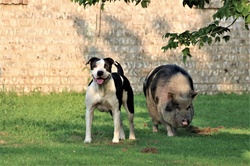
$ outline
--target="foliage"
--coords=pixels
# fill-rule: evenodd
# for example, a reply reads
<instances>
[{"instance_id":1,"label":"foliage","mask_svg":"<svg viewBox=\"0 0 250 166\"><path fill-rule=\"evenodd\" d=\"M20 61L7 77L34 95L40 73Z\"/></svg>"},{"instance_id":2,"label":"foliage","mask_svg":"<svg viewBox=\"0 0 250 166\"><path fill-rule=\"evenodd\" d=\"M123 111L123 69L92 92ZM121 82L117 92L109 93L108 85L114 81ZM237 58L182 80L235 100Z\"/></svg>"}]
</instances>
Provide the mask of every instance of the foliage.
<instances>
[{"instance_id":1,"label":"foliage","mask_svg":"<svg viewBox=\"0 0 250 166\"><path fill-rule=\"evenodd\" d=\"M162 37L169 38L167 45L161 48L165 51L169 49L174 49L180 46L186 46L182 51L183 57L183 62L185 63L187 57L191 57L189 45L198 45L200 49L205 44L209 44L209 45L213 42L220 42L222 37L225 42L229 41L230 37L229 35L220 36L226 32L230 32L229 27L233 25L238 18L243 18L245 22L245 29L249 30L248 24L250 23L250 2L247 0L222 0L224 2L222 7L218 9L218 10L213 16L214 22L207 26L203 27L196 31L190 32L188 30L182 33L167 33ZM209 3L209 0L183 0L183 6L188 5L191 9L194 5L200 8L204 8L204 3ZM219 25L220 21L218 20L227 19L231 17L234 18L233 22L229 25L225 27Z\"/></svg>"},{"instance_id":2,"label":"foliage","mask_svg":"<svg viewBox=\"0 0 250 166\"><path fill-rule=\"evenodd\" d=\"M225 27L219 26L219 21L214 21L214 22L205 27L202 28L197 31L190 32L188 30L184 32L179 34L175 33L168 33L163 36L165 38L169 38L168 44L167 45L162 47L163 50L174 49L181 45L187 46L182 50L183 57L183 61L185 62L187 57L191 57L191 55L190 50L188 46L193 45L198 45L200 49L206 43L210 45L213 41L214 38L215 42L219 42L221 41L221 35L226 32L228 32L231 30L227 27ZM222 39L226 42L230 39L230 35L226 35L222 37Z\"/></svg>"},{"instance_id":3,"label":"foliage","mask_svg":"<svg viewBox=\"0 0 250 166\"><path fill-rule=\"evenodd\" d=\"M71 1L79 4L80 6L83 5L85 9L87 6L91 6L96 4L100 2L101 2L101 9L104 9L104 6L106 2L114 2L118 0L71 0ZM125 3L134 3L135 1L135 5L138 5L140 3L143 8L146 8L150 2L150 0L124 0Z\"/></svg>"},{"instance_id":4,"label":"foliage","mask_svg":"<svg viewBox=\"0 0 250 166\"><path fill-rule=\"evenodd\" d=\"M214 42L219 42L223 39L225 42L229 41L230 37L229 35L223 35L227 32L231 32L230 31L229 27L233 25L238 18L243 18L245 22L245 29L249 30L248 24L250 24L250 0L222 0L223 5L213 16L214 21L207 26L203 27L196 31L191 32L187 30L182 33L166 33L162 38L169 38L167 45L161 48L165 51L171 49L175 49L178 47L184 46L185 47L182 51L183 59L184 64L187 58L192 56L190 52L190 45L198 45L200 49L205 44L210 44ZM189 8L196 7L202 9L204 8L205 4L209 4L210 0L183 0L183 5L185 8L186 4ZM101 8L103 9L105 4L107 1L111 2L115 2L116 0L70 0L74 2L77 2L85 7L93 5L97 3L101 2ZM143 8L146 8L149 4L151 0L123 0L127 3L131 3L135 2L137 6L140 2ZM220 20L230 18L230 16L234 18L233 22L229 25L225 27L219 25Z\"/></svg>"},{"instance_id":5,"label":"foliage","mask_svg":"<svg viewBox=\"0 0 250 166\"><path fill-rule=\"evenodd\" d=\"M123 140L118 144L112 144L113 124L110 114L97 111L95 111L92 132L94 141L90 144L84 144L83 141L85 133L84 100L84 95L80 93L62 93L58 94L54 93L47 95L38 93L34 93L27 95L6 94L0 92L0 165L106 165L143 165L162 165L217 165L226 166L235 165L239 166L247 165L250 159L249 146L249 94L238 95L234 94L228 95L224 94L212 95L198 95L194 101L194 105L196 113L192 124L201 128L207 128L215 131L207 134L199 134L187 131L184 129L178 129L176 137L168 137L163 126L159 126L159 133L152 133L152 122L145 107L145 97L142 95L135 95L135 129L137 141ZM124 121L125 132L127 136L129 131L127 117L124 109L121 111Z\"/></svg>"},{"instance_id":6,"label":"foliage","mask_svg":"<svg viewBox=\"0 0 250 166\"><path fill-rule=\"evenodd\" d=\"M183 6L187 5L191 8L194 6L196 6L200 8L204 8L205 3L209 3L210 0L183 0Z\"/></svg>"}]
</instances>

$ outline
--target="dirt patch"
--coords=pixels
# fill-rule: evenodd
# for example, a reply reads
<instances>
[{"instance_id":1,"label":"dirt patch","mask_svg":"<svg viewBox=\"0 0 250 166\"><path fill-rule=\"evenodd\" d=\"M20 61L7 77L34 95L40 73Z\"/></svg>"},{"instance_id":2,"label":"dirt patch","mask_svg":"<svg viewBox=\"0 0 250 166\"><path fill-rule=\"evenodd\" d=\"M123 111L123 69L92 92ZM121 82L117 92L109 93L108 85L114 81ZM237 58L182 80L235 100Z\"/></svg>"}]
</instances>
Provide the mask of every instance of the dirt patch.
<instances>
[{"instance_id":1,"label":"dirt patch","mask_svg":"<svg viewBox=\"0 0 250 166\"><path fill-rule=\"evenodd\" d=\"M0 135L5 136L9 134L6 132L0 132Z\"/></svg>"},{"instance_id":2,"label":"dirt patch","mask_svg":"<svg viewBox=\"0 0 250 166\"><path fill-rule=\"evenodd\" d=\"M143 148L141 151L141 153L154 153L154 154L158 153L158 149L153 147L145 147L147 148Z\"/></svg>"},{"instance_id":3,"label":"dirt patch","mask_svg":"<svg viewBox=\"0 0 250 166\"><path fill-rule=\"evenodd\" d=\"M124 142L120 140L118 143L108 142L108 146L109 145L113 146L120 145L124 144Z\"/></svg>"},{"instance_id":4,"label":"dirt patch","mask_svg":"<svg viewBox=\"0 0 250 166\"><path fill-rule=\"evenodd\" d=\"M186 130L192 132L192 133L196 133L202 135L207 135L218 132L219 130L224 128L225 127L221 126L214 128L208 127L204 128L200 128L195 126L190 125L192 126L187 127Z\"/></svg>"},{"instance_id":5,"label":"dirt patch","mask_svg":"<svg viewBox=\"0 0 250 166\"><path fill-rule=\"evenodd\" d=\"M0 145L6 144L6 142L2 140L0 140Z\"/></svg>"},{"instance_id":6,"label":"dirt patch","mask_svg":"<svg viewBox=\"0 0 250 166\"><path fill-rule=\"evenodd\" d=\"M74 135L73 134L70 138L71 140L76 141L81 141L82 140L82 136Z\"/></svg>"},{"instance_id":7,"label":"dirt patch","mask_svg":"<svg viewBox=\"0 0 250 166\"><path fill-rule=\"evenodd\" d=\"M0 132L0 136L7 136L9 134L6 132ZM5 145L6 143L6 141L2 140L0 140L0 145Z\"/></svg>"}]
</instances>

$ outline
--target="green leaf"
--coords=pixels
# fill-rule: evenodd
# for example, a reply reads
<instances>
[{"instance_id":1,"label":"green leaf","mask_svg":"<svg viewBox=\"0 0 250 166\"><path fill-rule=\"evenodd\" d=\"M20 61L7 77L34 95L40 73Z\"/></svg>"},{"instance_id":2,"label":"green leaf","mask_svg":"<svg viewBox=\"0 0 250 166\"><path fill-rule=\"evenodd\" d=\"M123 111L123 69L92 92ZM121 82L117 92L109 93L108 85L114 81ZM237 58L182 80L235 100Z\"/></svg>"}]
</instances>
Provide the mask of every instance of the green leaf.
<instances>
[{"instance_id":1,"label":"green leaf","mask_svg":"<svg viewBox=\"0 0 250 166\"><path fill-rule=\"evenodd\" d=\"M101 4L101 7L100 7L103 12L105 4L103 1Z\"/></svg>"},{"instance_id":2,"label":"green leaf","mask_svg":"<svg viewBox=\"0 0 250 166\"><path fill-rule=\"evenodd\" d=\"M187 47L182 50L183 60L184 64L186 61L187 57L192 57L192 55L190 53L190 48Z\"/></svg>"},{"instance_id":3,"label":"green leaf","mask_svg":"<svg viewBox=\"0 0 250 166\"><path fill-rule=\"evenodd\" d=\"M199 44L199 49L204 46L204 42L200 41Z\"/></svg>"},{"instance_id":4,"label":"green leaf","mask_svg":"<svg viewBox=\"0 0 250 166\"><path fill-rule=\"evenodd\" d=\"M237 6L238 4L238 0L233 0L232 2L234 6Z\"/></svg>"},{"instance_id":5,"label":"green leaf","mask_svg":"<svg viewBox=\"0 0 250 166\"><path fill-rule=\"evenodd\" d=\"M147 8L148 4L150 1L148 0L144 0L141 2L141 6L144 8ZM138 0L140 1L142 0Z\"/></svg>"},{"instance_id":6,"label":"green leaf","mask_svg":"<svg viewBox=\"0 0 250 166\"><path fill-rule=\"evenodd\" d=\"M139 4L141 0L137 0L135 5L138 5Z\"/></svg>"},{"instance_id":7,"label":"green leaf","mask_svg":"<svg viewBox=\"0 0 250 166\"><path fill-rule=\"evenodd\" d=\"M83 0L79 0L79 5L81 6L83 4Z\"/></svg>"},{"instance_id":8,"label":"green leaf","mask_svg":"<svg viewBox=\"0 0 250 166\"><path fill-rule=\"evenodd\" d=\"M248 24L250 24L250 15L248 15L245 19L245 23Z\"/></svg>"},{"instance_id":9,"label":"green leaf","mask_svg":"<svg viewBox=\"0 0 250 166\"><path fill-rule=\"evenodd\" d=\"M187 56L191 57L190 50L191 49L187 47L182 50L182 54L185 56Z\"/></svg>"},{"instance_id":10,"label":"green leaf","mask_svg":"<svg viewBox=\"0 0 250 166\"><path fill-rule=\"evenodd\" d=\"M202 39L202 40L205 44L208 40L208 36L204 36Z\"/></svg>"},{"instance_id":11,"label":"green leaf","mask_svg":"<svg viewBox=\"0 0 250 166\"><path fill-rule=\"evenodd\" d=\"M249 30L248 24L245 24L245 29Z\"/></svg>"},{"instance_id":12,"label":"green leaf","mask_svg":"<svg viewBox=\"0 0 250 166\"><path fill-rule=\"evenodd\" d=\"M183 60L182 58L184 65L186 62L187 56L183 55Z\"/></svg>"},{"instance_id":13,"label":"green leaf","mask_svg":"<svg viewBox=\"0 0 250 166\"><path fill-rule=\"evenodd\" d=\"M219 21L217 20L215 21L214 22L215 25L219 25Z\"/></svg>"},{"instance_id":14,"label":"green leaf","mask_svg":"<svg viewBox=\"0 0 250 166\"><path fill-rule=\"evenodd\" d=\"M167 45L165 46L164 46L160 49L163 49L164 52L169 49L169 46Z\"/></svg>"},{"instance_id":15,"label":"green leaf","mask_svg":"<svg viewBox=\"0 0 250 166\"><path fill-rule=\"evenodd\" d=\"M249 10L246 8L244 8L242 14L245 18L247 15L249 15Z\"/></svg>"},{"instance_id":16,"label":"green leaf","mask_svg":"<svg viewBox=\"0 0 250 166\"><path fill-rule=\"evenodd\" d=\"M226 41L224 42L228 42L230 40L230 36L226 35L227 36L223 36L223 39Z\"/></svg>"},{"instance_id":17,"label":"green leaf","mask_svg":"<svg viewBox=\"0 0 250 166\"><path fill-rule=\"evenodd\" d=\"M244 9L243 5L239 4L236 6L236 8L237 12L242 13L243 9Z\"/></svg>"},{"instance_id":18,"label":"green leaf","mask_svg":"<svg viewBox=\"0 0 250 166\"><path fill-rule=\"evenodd\" d=\"M212 42L212 37L208 37L207 42L210 46Z\"/></svg>"},{"instance_id":19,"label":"green leaf","mask_svg":"<svg viewBox=\"0 0 250 166\"><path fill-rule=\"evenodd\" d=\"M170 35L170 33L165 33L167 34L163 35L163 38L168 38Z\"/></svg>"},{"instance_id":20,"label":"green leaf","mask_svg":"<svg viewBox=\"0 0 250 166\"><path fill-rule=\"evenodd\" d=\"M169 44L169 48L172 49L173 48L174 49L178 47L178 42L172 42Z\"/></svg>"},{"instance_id":21,"label":"green leaf","mask_svg":"<svg viewBox=\"0 0 250 166\"><path fill-rule=\"evenodd\" d=\"M215 39L215 42L220 42L220 37L217 36Z\"/></svg>"}]
</instances>

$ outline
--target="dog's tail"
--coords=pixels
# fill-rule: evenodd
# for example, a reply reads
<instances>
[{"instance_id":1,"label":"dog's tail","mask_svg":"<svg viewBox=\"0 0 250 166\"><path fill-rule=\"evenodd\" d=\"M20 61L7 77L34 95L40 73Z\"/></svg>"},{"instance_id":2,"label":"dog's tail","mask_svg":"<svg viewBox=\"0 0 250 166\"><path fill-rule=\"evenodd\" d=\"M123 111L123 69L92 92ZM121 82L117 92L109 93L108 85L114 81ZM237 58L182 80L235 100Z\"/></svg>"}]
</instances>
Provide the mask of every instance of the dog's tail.
<instances>
[{"instance_id":1,"label":"dog's tail","mask_svg":"<svg viewBox=\"0 0 250 166\"><path fill-rule=\"evenodd\" d=\"M124 76L124 72L122 67L116 60L114 64L117 68L117 73L120 75Z\"/></svg>"}]
</instances>

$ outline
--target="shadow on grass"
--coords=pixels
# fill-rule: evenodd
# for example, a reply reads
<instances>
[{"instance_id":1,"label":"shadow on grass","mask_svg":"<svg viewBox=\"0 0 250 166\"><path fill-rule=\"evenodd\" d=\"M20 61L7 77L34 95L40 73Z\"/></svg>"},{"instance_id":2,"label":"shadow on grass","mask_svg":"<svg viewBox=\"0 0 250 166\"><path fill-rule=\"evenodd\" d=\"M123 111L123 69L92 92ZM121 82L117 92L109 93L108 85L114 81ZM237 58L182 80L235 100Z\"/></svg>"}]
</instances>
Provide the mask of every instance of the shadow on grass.
<instances>
[{"instance_id":1,"label":"shadow on grass","mask_svg":"<svg viewBox=\"0 0 250 166\"><path fill-rule=\"evenodd\" d=\"M219 132L209 135L187 134L183 129L179 133L177 137L169 137L162 131L157 133L153 133L147 129L141 129L137 130L137 134L138 140L134 141L123 140L118 144L111 144L112 134L112 130L109 126L103 127L103 130L110 132L104 132L94 131L97 133L93 135L93 143L89 144L83 144L82 139L82 133L74 132L70 132L71 127L65 130L64 126L51 124L51 126L47 126L48 131L57 133L52 134L55 140L61 143L58 145L51 145L47 144L41 145L33 145L29 144L22 147L1 146L0 154L5 156L9 154L16 156L18 161L23 157L27 157L27 164L30 156L39 158L39 161L32 161L41 164L49 162L58 164L75 163L102 164L95 161L97 157L101 161L105 160L105 164L123 163L140 164L142 160L137 160L147 154L144 154L141 149L153 147L159 152L151 155L156 155L151 160L156 163L176 160L180 157L180 162L185 162L182 160L194 160L198 162L203 160L213 160L225 163L233 159L241 161L238 165L247 164L249 158L243 155L249 151L249 135L245 134L233 134L225 132ZM127 155L124 159L120 156ZM131 160L127 162L128 156ZM149 156L145 156L148 161ZM75 128L80 126L71 126Z\"/></svg>"},{"instance_id":2,"label":"shadow on grass","mask_svg":"<svg viewBox=\"0 0 250 166\"><path fill-rule=\"evenodd\" d=\"M90 165L99 165L103 164L107 165L116 164L139 164L142 162L141 158L145 158L149 164L155 163L160 164L176 164L176 162L183 165L187 162L191 163L197 161L196 165L203 165L207 162L225 165L225 163L232 165L247 165L249 158L249 143L250 135L245 121L240 124L245 128L240 127L232 128L233 124L228 122L233 121L234 117L231 117L231 113L224 114L227 120L221 121L220 125L226 126L215 132L205 135L195 133L181 129L177 129L177 136L173 137L168 137L163 126L159 126L160 129L158 133L152 133L152 123L145 106L145 100L143 96L139 96L135 103L136 112L135 117L135 129L137 141L122 140L119 144L112 144L111 142L113 135L113 120L109 114L96 111L93 122L92 135L93 142L90 144L83 144L85 133L85 122L84 111L80 112L68 112L61 115L62 111L57 109L53 112L43 112L46 116L37 115L31 118L25 114L20 115L11 119L12 114L6 115L5 127L6 135L0 135L0 137L7 143L0 146L0 156L8 158L8 155L13 154L17 160L22 161L25 157L29 164L39 163L41 165L48 163L57 165L68 163L81 164L86 163ZM125 135L127 139L129 131L128 127L127 116L124 110L122 110L122 118L124 122ZM196 124L200 125L199 120L209 119L214 120L201 110L197 117ZM154 148L157 152L156 154L145 156L146 154L141 151L146 148ZM28 162L29 159L38 157L40 162L32 161ZM219 113L228 112L222 108ZM7 139L15 139L12 144ZM96 158L104 159L96 162ZM69 108L76 111L79 108ZM125 158L121 157L126 154ZM157 154L157 157L152 156Z\"/></svg>"},{"instance_id":3,"label":"shadow on grass","mask_svg":"<svg viewBox=\"0 0 250 166\"><path fill-rule=\"evenodd\" d=\"M14 155L18 163L40 164L41 165L50 163L51 164L90 164L97 165L103 164L107 165L114 164L141 164L141 158L145 158L149 163L168 164L173 164L177 162L182 165L186 162L198 161L196 165L207 160L215 160L217 164L221 162L225 163L233 161L240 161L240 165L245 165L248 161L248 157L243 155L249 151L249 134L233 134L223 130L206 135L189 132L184 129L178 129L176 137L168 137L162 125L158 133L153 133L150 125L146 125L143 123L151 123L145 112L139 112L137 116L140 118L136 126L137 141L121 140L119 144L112 144L111 142L113 135L113 121L109 114L101 113L95 113L95 118L93 123L92 136L93 142L90 144L84 144L83 141L85 133L85 126L83 117L78 117L78 120L74 121L60 119L53 121L24 119L22 123L13 121L11 125L19 124L20 128L20 134L32 126L41 131L46 131L38 139L43 140L43 143L30 143L25 141L20 143L20 146L4 145L0 147L0 154L4 157L10 155ZM153 148L157 150L154 158L141 151L146 148ZM129 131L126 123L124 125L126 137ZM32 129L34 135L40 134ZM31 132L26 136L30 137L32 134ZM101 161L96 161L97 157ZM124 154L127 157L123 158ZM24 157L27 160L24 162Z\"/></svg>"}]
</instances>

